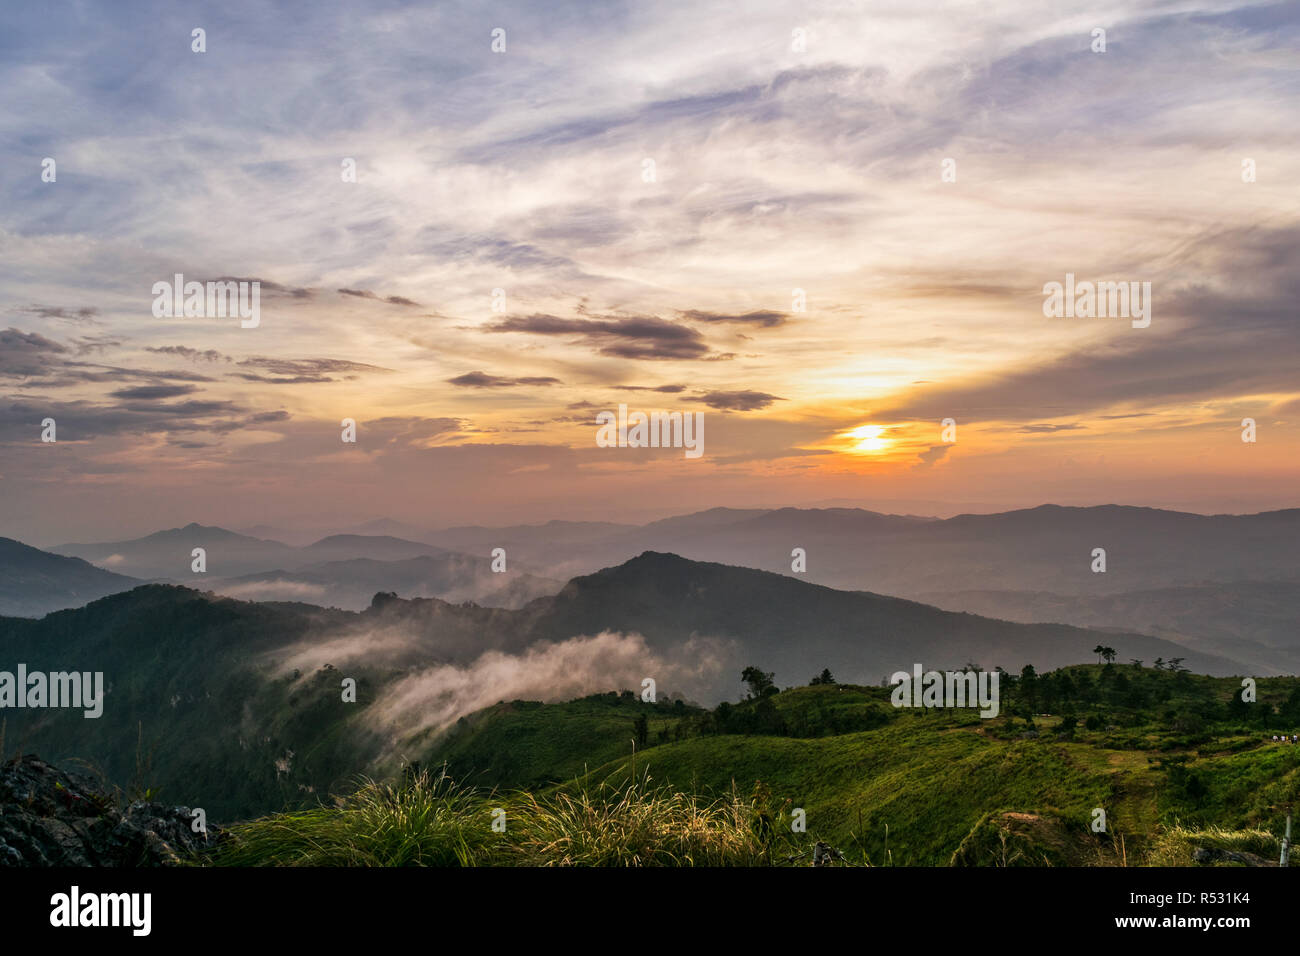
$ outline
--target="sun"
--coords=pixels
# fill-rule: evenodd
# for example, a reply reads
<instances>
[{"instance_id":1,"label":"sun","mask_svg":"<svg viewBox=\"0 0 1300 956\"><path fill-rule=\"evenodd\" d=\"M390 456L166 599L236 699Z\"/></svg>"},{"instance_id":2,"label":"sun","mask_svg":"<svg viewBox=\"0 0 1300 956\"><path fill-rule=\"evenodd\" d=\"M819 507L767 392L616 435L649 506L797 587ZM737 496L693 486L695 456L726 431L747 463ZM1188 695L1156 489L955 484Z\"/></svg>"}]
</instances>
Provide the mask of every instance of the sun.
<instances>
[{"instance_id":1,"label":"sun","mask_svg":"<svg viewBox=\"0 0 1300 956\"><path fill-rule=\"evenodd\" d=\"M894 443L884 436L886 430L883 426L871 425L862 425L845 433L845 437L855 439L856 443L851 450L855 453L877 453L888 449Z\"/></svg>"}]
</instances>

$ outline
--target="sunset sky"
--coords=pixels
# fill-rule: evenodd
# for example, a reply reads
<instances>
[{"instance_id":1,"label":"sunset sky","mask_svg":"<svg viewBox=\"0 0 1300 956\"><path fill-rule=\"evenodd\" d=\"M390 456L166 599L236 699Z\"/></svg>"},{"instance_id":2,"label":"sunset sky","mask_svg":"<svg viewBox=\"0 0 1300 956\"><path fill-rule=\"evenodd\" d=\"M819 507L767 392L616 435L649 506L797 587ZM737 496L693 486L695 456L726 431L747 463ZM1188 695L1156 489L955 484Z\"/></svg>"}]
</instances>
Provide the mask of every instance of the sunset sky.
<instances>
[{"instance_id":1,"label":"sunset sky","mask_svg":"<svg viewBox=\"0 0 1300 956\"><path fill-rule=\"evenodd\" d=\"M424 526L568 519L642 520L709 507L845 504L918 514L1112 502L1205 511L1254 511L1300 505L1300 3L693 3L234 3L8 4L0 18L0 534L44 545L136 535L186 523L342 527L385 515ZM154 318L152 286L178 273L193 281L235 276L262 282L260 326L225 318ZM704 454L596 446L595 414L623 403L635 410L704 411ZM1151 282L1153 320L1045 317L1043 287L1069 272L1080 279ZM357 444L340 441L341 419L358 421ZM1258 442L1241 442L1244 417L1257 420ZM57 443L40 442L45 417L57 420ZM957 420L957 442L941 441L942 418ZM191 52L193 28L206 30L206 53ZM41 181L43 158L56 160L57 181ZM1094 28L1106 30L1106 52L1092 52ZM955 160L956 182L941 180L943 160Z\"/></svg>"}]
</instances>

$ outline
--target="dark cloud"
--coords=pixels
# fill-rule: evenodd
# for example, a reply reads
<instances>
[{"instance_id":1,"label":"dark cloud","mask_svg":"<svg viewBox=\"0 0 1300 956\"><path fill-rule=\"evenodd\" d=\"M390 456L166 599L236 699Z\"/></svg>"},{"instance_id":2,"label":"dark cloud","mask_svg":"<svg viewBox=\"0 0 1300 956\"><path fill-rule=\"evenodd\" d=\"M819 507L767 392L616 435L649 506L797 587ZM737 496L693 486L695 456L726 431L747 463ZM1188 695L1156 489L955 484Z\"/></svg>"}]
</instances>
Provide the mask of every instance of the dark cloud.
<instances>
[{"instance_id":1,"label":"dark cloud","mask_svg":"<svg viewBox=\"0 0 1300 956\"><path fill-rule=\"evenodd\" d=\"M221 276L215 279L205 280L204 285L208 282L235 282L258 283L260 293L269 293L273 295L282 295L300 299L308 299L314 297L314 291L307 288L291 287L269 280L252 277Z\"/></svg>"},{"instance_id":2,"label":"dark cloud","mask_svg":"<svg viewBox=\"0 0 1300 956\"><path fill-rule=\"evenodd\" d=\"M485 327L490 332L519 332L536 335L557 336L575 336L595 347L600 354L629 359L701 359L709 356L709 348L697 330L656 317L624 317L593 319L563 318L542 313L528 316L514 316Z\"/></svg>"},{"instance_id":3,"label":"dark cloud","mask_svg":"<svg viewBox=\"0 0 1300 956\"><path fill-rule=\"evenodd\" d=\"M82 321L91 320L99 314L99 309L92 307L85 307L73 309L61 307L37 306L30 306L18 310L45 319L59 319L73 321Z\"/></svg>"},{"instance_id":4,"label":"dark cloud","mask_svg":"<svg viewBox=\"0 0 1300 956\"><path fill-rule=\"evenodd\" d=\"M709 323L722 323L745 324L768 328L783 325L786 320L784 313L769 311L757 311L740 314L715 313L697 310L688 310L680 313L684 318L694 321Z\"/></svg>"},{"instance_id":5,"label":"dark cloud","mask_svg":"<svg viewBox=\"0 0 1300 956\"><path fill-rule=\"evenodd\" d=\"M77 354L81 355L93 353L101 353L110 348L121 347L121 340L109 338L105 336L79 336L73 340L73 345Z\"/></svg>"},{"instance_id":6,"label":"dark cloud","mask_svg":"<svg viewBox=\"0 0 1300 956\"><path fill-rule=\"evenodd\" d=\"M673 394L677 394L685 391L687 387L683 385L668 384L670 385L650 386L640 386L626 385L616 386L614 387L621 390L644 391L649 391L658 393Z\"/></svg>"},{"instance_id":7,"label":"dark cloud","mask_svg":"<svg viewBox=\"0 0 1300 956\"><path fill-rule=\"evenodd\" d=\"M149 381L213 382L217 379L196 372L144 369L76 362L67 362L60 367L57 376L39 384L46 386L60 386L87 382L106 383L115 383L124 378Z\"/></svg>"},{"instance_id":8,"label":"dark cloud","mask_svg":"<svg viewBox=\"0 0 1300 956\"><path fill-rule=\"evenodd\" d=\"M452 384L469 387L490 388L512 387L522 385L542 385L546 386L560 384L560 380L552 377L526 377L512 378L493 375L480 371L474 371L446 380Z\"/></svg>"},{"instance_id":9,"label":"dark cloud","mask_svg":"<svg viewBox=\"0 0 1300 956\"><path fill-rule=\"evenodd\" d=\"M703 394L699 400L705 404L716 409L738 411L749 411L760 410L767 407L776 401L781 401L785 399L767 393L752 391L714 391Z\"/></svg>"},{"instance_id":10,"label":"dark cloud","mask_svg":"<svg viewBox=\"0 0 1300 956\"><path fill-rule=\"evenodd\" d=\"M234 372L235 377L248 381L281 385L325 383L340 380L333 376L338 376L345 380L354 380L362 373L374 372L387 373L392 369L339 359L283 359L268 357L255 357L237 362L238 366L262 369L268 374L253 372Z\"/></svg>"},{"instance_id":11,"label":"dark cloud","mask_svg":"<svg viewBox=\"0 0 1300 956\"><path fill-rule=\"evenodd\" d=\"M300 375L285 377L277 377L252 373L234 373L232 377L251 382L267 384L282 385L317 384L335 382L333 378L323 375Z\"/></svg>"},{"instance_id":12,"label":"dark cloud","mask_svg":"<svg viewBox=\"0 0 1300 956\"><path fill-rule=\"evenodd\" d=\"M255 414L236 421L224 421L215 423L211 425L194 429L200 431L206 431L218 434L223 434L247 428L255 428L259 426L288 421L291 417L287 411L279 410L271 412L267 412Z\"/></svg>"},{"instance_id":13,"label":"dark cloud","mask_svg":"<svg viewBox=\"0 0 1300 956\"><path fill-rule=\"evenodd\" d=\"M1039 296L1024 311L1022 322L1110 322L1112 331L1106 340L1044 362L1005 371L995 377L941 384L874 412L884 419L924 419L954 416L966 421L1022 421L1046 414L1079 415L1119 406L1218 401L1238 395L1295 392L1300 356L1295 302L1300 300L1300 227L1208 231L1183 249L1178 274L1215 277L1213 284L1153 282L1151 327L1134 330L1127 319L1044 319Z\"/></svg>"},{"instance_id":14,"label":"dark cloud","mask_svg":"<svg viewBox=\"0 0 1300 956\"><path fill-rule=\"evenodd\" d=\"M146 347L145 351L161 354L173 355L194 361L217 362L224 357L227 362L233 361L230 357L226 356L214 349L201 350L185 346L172 345L159 347Z\"/></svg>"},{"instance_id":15,"label":"dark cloud","mask_svg":"<svg viewBox=\"0 0 1300 956\"><path fill-rule=\"evenodd\" d=\"M282 410L249 414L249 410L231 402L190 401L168 404L155 401L130 400L115 404L105 404L86 401L36 401L12 396L6 400L0 400L0 441L33 441L34 431L44 417L52 417L57 421L59 441L87 441L99 437L126 434L175 436L190 433L223 434L236 430L289 420L289 413Z\"/></svg>"},{"instance_id":16,"label":"dark cloud","mask_svg":"<svg viewBox=\"0 0 1300 956\"><path fill-rule=\"evenodd\" d=\"M234 414L242 409L232 401L200 401L194 400L170 404L142 404L137 400L133 402L128 402L119 407L127 411L147 414L152 413L170 416L190 416L203 417L221 414Z\"/></svg>"},{"instance_id":17,"label":"dark cloud","mask_svg":"<svg viewBox=\"0 0 1300 956\"><path fill-rule=\"evenodd\" d=\"M119 383L124 379L144 380L153 385L170 381L195 382L211 382L215 379L197 373L151 370L77 361L67 357L75 351L66 345L37 334L11 328L0 332L0 378L22 379L26 388L50 388L89 383ZM115 340L81 338L75 342L76 355L104 349L120 344Z\"/></svg>"},{"instance_id":18,"label":"dark cloud","mask_svg":"<svg viewBox=\"0 0 1300 956\"><path fill-rule=\"evenodd\" d=\"M36 333L25 333L13 327L0 332L0 376L21 378L43 376L50 373L52 365L60 363L58 357L69 352L67 347Z\"/></svg>"},{"instance_id":19,"label":"dark cloud","mask_svg":"<svg viewBox=\"0 0 1300 956\"><path fill-rule=\"evenodd\" d=\"M344 288L338 288L337 292L342 295L384 302L405 307L418 307L419 303L404 297L398 296L381 297L370 290L360 290Z\"/></svg>"},{"instance_id":20,"label":"dark cloud","mask_svg":"<svg viewBox=\"0 0 1300 956\"><path fill-rule=\"evenodd\" d=\"M110 393L111 397L136 400L159 400L175 398L194 393L198 390L196 386L190 385L153 385L149 386L140 386L116 390Z\"/></svg>"}]
</instances>

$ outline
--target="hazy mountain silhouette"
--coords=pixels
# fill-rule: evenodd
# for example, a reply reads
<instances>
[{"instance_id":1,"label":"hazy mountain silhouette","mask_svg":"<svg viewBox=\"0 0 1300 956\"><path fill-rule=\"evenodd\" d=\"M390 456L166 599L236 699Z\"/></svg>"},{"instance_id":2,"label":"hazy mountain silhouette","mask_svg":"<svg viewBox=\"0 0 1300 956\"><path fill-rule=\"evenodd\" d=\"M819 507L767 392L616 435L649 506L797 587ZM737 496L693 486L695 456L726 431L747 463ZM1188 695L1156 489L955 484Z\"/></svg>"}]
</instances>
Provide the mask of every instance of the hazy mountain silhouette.
<instances>
[{"instance_id":1,"label":"hazy mountain silhouette","mask_svg":"<svg viewBox=\"0 0 1300 956\"><path fill-rule=\"evenodd\" d=\"M387 536L342 534L328 536L302 547L289 546L279 541L251 537L220 528L192 523L184 527L157 532L141 538L103 543L69 543L50 549L54 553L78 557L105 567L143 577L176 580L186 584L202 582L191 569L192 549L202 547L206 553L207 576L220 578L278 570L289 570L329 561L356 559L390 561L443 553L444 549L434 545Z\"/></svg>"},{"instance_id":2,"label":"hazy mountain silhouette","mask_svg":"<svg viewBox=\"0 0 1300 956\"><path fill-rule=\"evenodd\" d=\"M572 580L556 597L537 600L524 611L536 615L529 634L554 640L559 635L614 630L642 633L652 648L681 647L693 635L732 639L751 663L776 671L778 683L800 683L823 666L850 682L877 683L895 670L910 670L914 662L937 668L955 668L969 662L988 669L998 666L1018 669L1028 662L1041 669L1087 660L1101 634L1075 627L1053 624L1018 624L939 609L911 601L865 592L840 591L782 575L713 563L694 562L676 555L648 552L617 567ZM1241 671L1240 665L1223 657L1191 651L1170 641L1143 635L1108 633L1104 641L1126 657L1147 658L1181 656L1193 671L1229 675Z\"/></svg>"},{"instance_id":3,"label":"hazy mountain silhouette","mask_svg":"<svg viewBox=\"0 0 1300 956\"><path fill-rule=\"evenodd\" d=\"M80 606L108 595L133 588L143 583L138 579L104 570L79 558L67 557L49 553L8 538L0 538L0 616L39 617L56 610Z\"/></svg>"},{"instance_id":4,"label":"hazy mountain silhouette","mask_svg":"<svg viewBox=\"0 0 1300 956\"><path fill-rule=\"evenodd\" d=\"M390 561L359 558L308 565L293 571L277 570L214 581L210 586L216 593L247 600L300 601L358 611L369 606L374 595L384 590L404 598L435 597L451 602L473 601L489 607L519 607L540 596L556 593L564 583L514 570L494 574L490 558L450 553L442 553Z\"/></svg>"},{"instance_id":5,"label":"hazy mountain silhouette","mask_svg":"<svg viewBox=\"0 0 1300 956\"><path fill-rule=\"evenodd\" d=\"M1251 580L1282 581L1300 579L1300 508L1244 516L1208 516L1146 508L1111 505L1083 508L1046 505L1035 508L998 514L932 519L880 514L858 509L717 509L681 516L587 540L517 541L518 557L551 577L566 577L614 565L647 550L673 552L684 557L791 574L791 550L802 547L807 555L806 580L831 586L907 597L970 590L1025 590L1084 595ZM498 533L491 529L459 530L456 541L458 549L479 550ZM1106 549L1107 572L1091 571L1095 548ZM427 539L444 544L441 532L431 532Z\"/></svg>"},{"instance_id":6,"label":"hazy mountain silhouette","mask_svg":"<svg viewBox=\"0 0 1300 956\"><path fill-rule=\"evenodd\" d=\"M1110 595L1076 596L1043 592L991 591L935 592L921 597L928 603L947 609L960 609L1021 622L1058 622L1093 628L1131 630L1171 639L1189 647L1223 655L1269 670L1279 669L1285 673L1300 673L1300 581L1241 582L1143 590Z\"/></svg>"}]
</instances>

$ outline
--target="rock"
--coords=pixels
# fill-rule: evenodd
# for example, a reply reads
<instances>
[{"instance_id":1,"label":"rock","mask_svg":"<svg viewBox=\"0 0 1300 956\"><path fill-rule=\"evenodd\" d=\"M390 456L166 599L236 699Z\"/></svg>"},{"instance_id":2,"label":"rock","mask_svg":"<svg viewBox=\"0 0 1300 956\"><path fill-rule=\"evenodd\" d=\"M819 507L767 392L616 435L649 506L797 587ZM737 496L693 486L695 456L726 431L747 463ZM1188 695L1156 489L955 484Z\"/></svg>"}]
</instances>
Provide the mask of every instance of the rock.
<instances>
[{"instance_id":1,"label":"rock","mask_svg":"<svg viewBox=\"0 0 1300 956\"><path fill-rule=\"evenodd\" d=\"M1250 852L1229 850L1217 848L1195 847L1193 854L1194 861L1199 864L1211 864L1229 862L1249 866L1270 866L1276 864Z\"/></svg>"},{"instance_id":2,"label":"rock","mask_svg":"<svg viewBox=\"0 0 1300 956\"><path fill-rule=\"evenodd\" d=\"M193 833L189 808L137 802L122 811L91 777L57 769L33 755L24 755L0 765L0 866L74 866L125 867L174 865L215 843L221 832L209 826L209 834Z\"/></svg>"}]
</instances>

